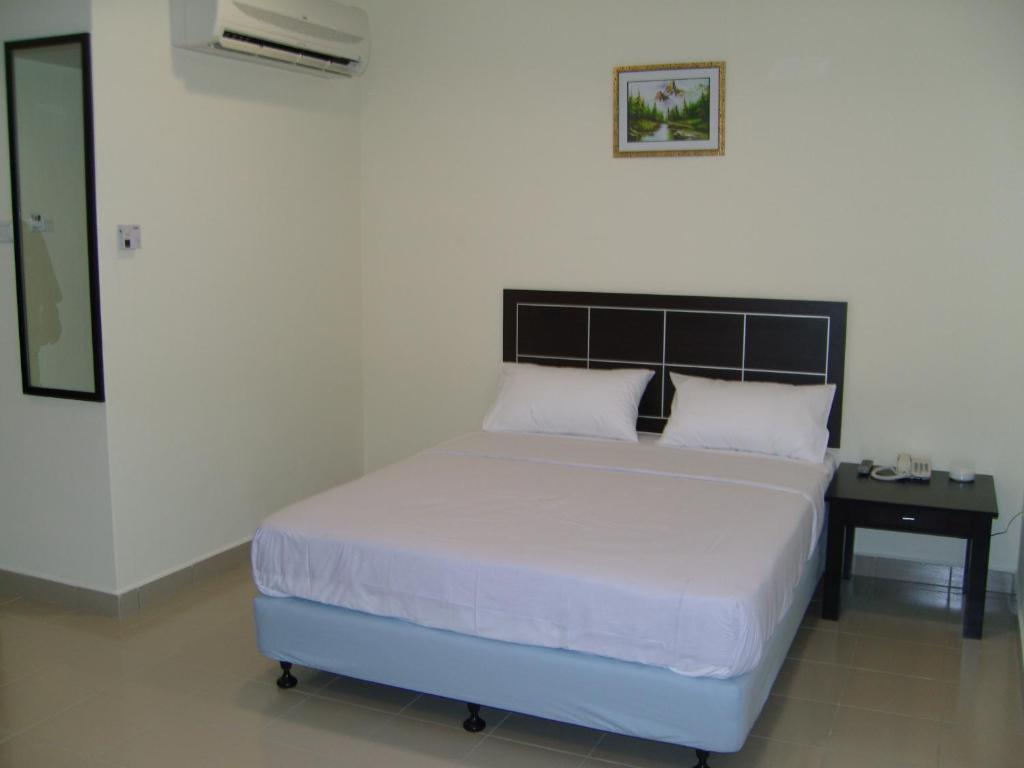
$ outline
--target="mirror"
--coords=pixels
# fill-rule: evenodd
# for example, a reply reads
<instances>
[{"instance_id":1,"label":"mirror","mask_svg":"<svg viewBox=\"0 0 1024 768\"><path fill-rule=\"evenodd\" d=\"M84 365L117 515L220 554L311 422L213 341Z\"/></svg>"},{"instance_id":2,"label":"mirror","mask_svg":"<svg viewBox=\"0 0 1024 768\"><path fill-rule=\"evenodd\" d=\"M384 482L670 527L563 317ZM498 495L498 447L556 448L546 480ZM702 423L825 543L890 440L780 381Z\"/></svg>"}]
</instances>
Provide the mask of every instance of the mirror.
<instances>
[{"instance_id":1,"label":"mirror","mask_svg":"<svg viewBox=\"0 0 1024 768\"><path fill-rule=\"evenodd\" d=\"M88 34L5 43L8 131L10 151L16 278L23 387L26 394L97 401L104 399L100 326L98 270L96 241L91 80Z\"/></svg>"}]
</instances>

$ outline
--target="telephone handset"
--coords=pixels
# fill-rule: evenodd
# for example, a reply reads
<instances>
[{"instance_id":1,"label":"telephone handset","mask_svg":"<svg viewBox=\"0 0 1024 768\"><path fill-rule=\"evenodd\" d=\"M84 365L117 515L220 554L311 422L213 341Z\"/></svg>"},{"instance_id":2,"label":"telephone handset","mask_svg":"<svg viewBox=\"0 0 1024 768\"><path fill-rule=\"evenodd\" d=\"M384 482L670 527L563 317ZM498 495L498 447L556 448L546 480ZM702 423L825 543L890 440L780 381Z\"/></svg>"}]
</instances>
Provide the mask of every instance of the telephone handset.
<instances>
[{"instance_id":1,"label":"telephone handset","mask_svg":"<svg viewBox=\"0 0 1024 768\"><path fill-rule=\"evenodd\" d=\"M907 479L919 481L929 481L932 473L931 463L928 458L914 457L907 453L900 453L895 466L885 467L877 467L871 471L871 477L877 480L890 481Z\"/></svg>"}]
</instances>

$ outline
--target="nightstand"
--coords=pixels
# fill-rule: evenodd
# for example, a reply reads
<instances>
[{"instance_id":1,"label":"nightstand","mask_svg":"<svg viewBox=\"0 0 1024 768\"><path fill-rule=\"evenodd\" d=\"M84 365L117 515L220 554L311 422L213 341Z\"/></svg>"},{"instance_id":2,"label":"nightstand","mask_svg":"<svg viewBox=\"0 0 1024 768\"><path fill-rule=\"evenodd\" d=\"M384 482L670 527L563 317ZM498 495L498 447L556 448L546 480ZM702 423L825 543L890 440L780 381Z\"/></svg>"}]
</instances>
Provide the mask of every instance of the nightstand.
<instances>
[{"instance_id":1,"label":"nightstand","mask_svg":"<svg viewBox=\"0 0 1024 768\"><path fill-rule=\"evenodd\" d=\"M838 469L826 493L829 509L822 617L836 621L839 617L841 579L848 576L852 560L855 529L861 527L962 538L967 542L964 571L963 637L974 638L982 637L991 530L992 522L998 515L993 476L978 474L972 483L961 483L949 480L948 473L936 471L928 482L897 481L887 482L857 476L857 464L843 463Z\"/></svg>"}]
</instances>

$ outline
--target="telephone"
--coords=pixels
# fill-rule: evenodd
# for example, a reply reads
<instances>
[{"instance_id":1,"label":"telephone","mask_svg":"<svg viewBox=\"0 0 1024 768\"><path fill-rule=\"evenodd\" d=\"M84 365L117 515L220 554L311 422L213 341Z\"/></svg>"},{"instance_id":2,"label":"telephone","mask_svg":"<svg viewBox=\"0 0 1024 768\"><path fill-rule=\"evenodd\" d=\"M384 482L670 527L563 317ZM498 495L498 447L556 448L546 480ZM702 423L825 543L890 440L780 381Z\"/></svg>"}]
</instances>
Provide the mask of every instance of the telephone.
<instances>
[{"instance_id":1,"label":"telephone","mask_svg":"<svg viewBox=\"0 0 1024 768\"><path fill-rule=\"evenodd\" d=\"M871 477L877 480L888 481L902 480L906 479L925 482L930 480L932 472L931 463L928 458L920 457L913 457L907 453L901 453L897 458L896 465L888 467L877 467L872 470Z\"/></svg>"}]
</instances>

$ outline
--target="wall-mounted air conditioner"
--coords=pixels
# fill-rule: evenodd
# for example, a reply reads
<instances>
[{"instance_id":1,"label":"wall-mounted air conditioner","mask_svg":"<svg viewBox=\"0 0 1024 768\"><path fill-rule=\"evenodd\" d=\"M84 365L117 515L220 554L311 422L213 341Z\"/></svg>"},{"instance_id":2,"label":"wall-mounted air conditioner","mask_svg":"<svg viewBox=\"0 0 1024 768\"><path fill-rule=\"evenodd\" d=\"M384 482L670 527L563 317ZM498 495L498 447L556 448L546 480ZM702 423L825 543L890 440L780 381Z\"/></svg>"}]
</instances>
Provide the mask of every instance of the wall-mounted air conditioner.
<instances>
[{"instance_id":1,"label":"wall-mounted air conditioner","mask_svg":"<svg viewBox=\"0 0 1024 768\"><path fill-rule=\"evenodd\" d=\"M175 0L172 9L172 43L177 47L256 61L325 76L361 74L365 68L369 51L369 32L367 14L361 9L343 5L333 0Z\"/></svg>"}]
</instances>

